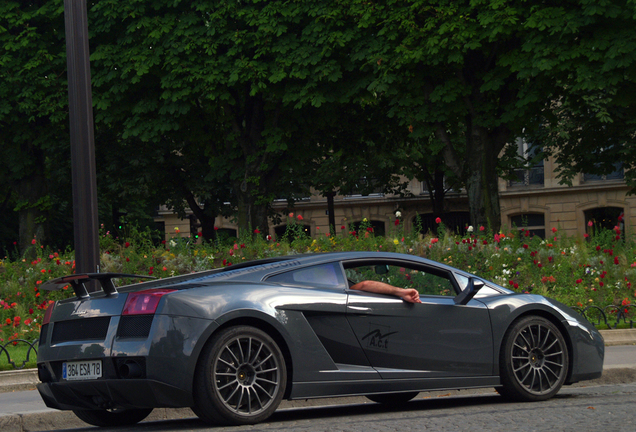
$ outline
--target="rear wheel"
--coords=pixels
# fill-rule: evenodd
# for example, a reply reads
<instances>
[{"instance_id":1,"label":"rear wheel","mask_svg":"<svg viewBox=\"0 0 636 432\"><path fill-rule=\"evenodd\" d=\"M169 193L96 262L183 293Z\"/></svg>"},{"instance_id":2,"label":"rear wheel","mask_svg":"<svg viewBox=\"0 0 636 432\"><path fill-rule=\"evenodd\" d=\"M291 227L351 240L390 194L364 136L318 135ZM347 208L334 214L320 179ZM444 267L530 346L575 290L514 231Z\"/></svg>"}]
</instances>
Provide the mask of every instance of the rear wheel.
<instances>
[{"instance_id":1,"label":"rear wheel","mask_svg":"<svg viewBox=\"0 0 636 432\"><path fill-rule=\"evenodd\" d=\"M534 316L528 316L517 321L507 331L503 341L503 346L500 356L500 366L502 387L496 390L501 394L512 399L523 401L537 401L549 399L559 391L567 376L569 360L567 346L561 333L557 327L545 318Z\"/></svg>"},{"instance_id":2,"label":"rear wheel","mask_svg":"<svg viewBox=\"0 0 636 432\"><path fill-rule=\"evenodd\" d=\"M152 408L148 409L126 409L104 410L73 410L74 414L83 421L94 426L107 427L126 426L135 424L143 420L152 412Z\"/></svg>"},{"instance_id":3,"label":"rear wheel","mask_svg":"<svg viewBox=\"0 0 636 432\"><path fill-rule=\"evenodd\" d=\"M395 393L377 394L365 395L368 399L374 402L389 405L400 405L408 402L418 395L419 392L407 392L405 393Z\"/></svg>"},{"instance_id":4,"label":"rear wheel","mask_svg":"<svg viewBox=\"0 0 636 432\"><path fill-rule=\"evenodd\" d=\"M223 330L213 338L204 350L196 375L195 390L195 406L193 410L202 420L211 423L238 425L257 423L266 419L276 410L283 396L286 383L286 368L283 354L274 340L266 333L256 328L247 326L238 326Z\"/></svg>"}]
</instances>

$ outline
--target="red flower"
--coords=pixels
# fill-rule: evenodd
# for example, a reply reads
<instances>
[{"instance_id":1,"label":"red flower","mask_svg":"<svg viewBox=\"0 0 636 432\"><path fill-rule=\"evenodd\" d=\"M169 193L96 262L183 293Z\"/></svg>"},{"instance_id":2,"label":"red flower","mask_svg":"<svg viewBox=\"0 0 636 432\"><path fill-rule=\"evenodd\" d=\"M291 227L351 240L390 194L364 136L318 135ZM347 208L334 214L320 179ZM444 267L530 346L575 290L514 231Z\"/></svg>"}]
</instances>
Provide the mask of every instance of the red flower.
<instances>
[{"instance_id":1,"label":"red flower","mask_svg":"<svg viewBox=\"0 0 636 432\"><path fill-rule=\"evenodd\" d=\"M129 242L125 242L125 248L127 248L131 245L130 244Z\"/></svg>"},{"instance_id":2,"label":"red flower","mask_svg":"<svg viewBox=\"0 0 636 432\"><path fill-rule=\"evenodd\" d=\"M435 220L436 224L442 223L441 222L441 218L439 217L438 216Z\"/></svg>"},{"instance_id":3,"label":"red flower","mask_svg":"<svg viewBox=\"0 0 636 432\"><path fill-rule=\"evenodd\" d=\"M556 233L557 231L557 229L553 227L552 230L553 233Z\"/></svg>"},{"instance_id":4,"label":"red flower","mask_svg":"<svg viewBox=\"0 0 636 432\"><path fill-rule=\"evenodd\" d=\"M34 311L31 307L29 310L29 314L33 314Z\"/></svg>"},{"instance_id":5,"label":"red flower","mask_svg":"<svg viewBox=\"0 0 636 432\"><path fill-rule=\"evenodd\" d=\"M216 226L214 226L214 229L216 232L219 228Z\"/></svg>"},{"instance_id":6,"label":"red flower","mask_svg":"<svg viewBox=\"0 0 636 432\"><path fill-rule=\"evenodd\" d=\"M582 283L582 279L577 279L576 282L577 284Z\"/></svg>"},{"instance_id":7,"label":"red flower","mask_svg":"<svg viewBox=\"0 0 636 432\"><path fill-rule=\"evenodd\" d=\"M614 257L614 263L615 265L619 265L619 259L618 257Z\"/></svg>"},{"instance_id":8,"label":"red flower","mask_svg":"<svg viewBox=\"0 0 636 432\"><path fill-rule=\"evenodd\" d=\"M529 246L527 244L523 244L523 248L526 249L528 249Z\"/></svg>"},{"instance_id":9,"label":"red flower","mask_svg":"<svg viewBox=\"0 0 636 432\"><path fill-rule=\"evenodd\" d=\"M479 230L482 231L486 230L485 229L485 227L484 226L480 226Z\"/></svg>"},{"instance_id":10,"label":"red flower","mask_svg":"<svg viewBox=\"0 0 636 432\"><path fill-rule=\"evenodd\" d=\"M36 239L35 238L30 242L34 245L36 244Z\"/></svg>"},{"instance_id":11,"label":"red flower","mask_svg":"<svg viewBox=\"0 0 636 432\"><path fill-rule=\"evenodd\" d=\"M395 219L395 223L394 221L395 226L398 226L400 222L399 219Z\"/></svg>"},{"instance_id":12,"label":"red flower","mask_svg":"<svg viewBox=\"0 0 636 432\"><path fill-rule=\"evenodd\" d=\"M254 230L255 235L256 234L260 234L260 230L258 228Z\"/></svg>"},{"instance_id":13,"label":"red flower","mask_svg":"<svg viewBox=\"0 0 636 432\"><path fill-rule=\"evenodd\" d=\"M341 227L341 230L345 230L346 228L343 224Z\"/></svg>"},{"instance_id":14,"label":"red flower","mask_svg":"<svg viewBox=\"0 0 636 432\"><path fill-rule=\"evenodd\" d=\"M298 214L297 218L300 222L301 221L305 219L301 216L303 215L299 215Z\"/></svg>"}]
</instances>

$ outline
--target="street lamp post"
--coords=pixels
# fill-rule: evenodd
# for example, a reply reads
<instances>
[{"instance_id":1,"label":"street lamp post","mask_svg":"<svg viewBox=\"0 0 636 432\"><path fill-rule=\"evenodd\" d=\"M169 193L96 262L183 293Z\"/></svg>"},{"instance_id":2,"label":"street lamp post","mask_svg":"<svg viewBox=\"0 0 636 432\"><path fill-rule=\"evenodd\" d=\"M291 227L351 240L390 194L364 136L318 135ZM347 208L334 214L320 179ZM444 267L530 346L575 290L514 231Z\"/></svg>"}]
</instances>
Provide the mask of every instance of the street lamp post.
<instances>
[{"instance_id":1,"label":"street lamp post","mask_svg":"<svg viewBox=\"0 0 636 432\"><path fill-rule=\"evenodd\" d=\"M64 6L68 77L72 178L74 229L75 255L76 273L99 272L99 248L97 202L96 173L92 103L86 0L64 0Z\"/></svg>"}]
</instances>

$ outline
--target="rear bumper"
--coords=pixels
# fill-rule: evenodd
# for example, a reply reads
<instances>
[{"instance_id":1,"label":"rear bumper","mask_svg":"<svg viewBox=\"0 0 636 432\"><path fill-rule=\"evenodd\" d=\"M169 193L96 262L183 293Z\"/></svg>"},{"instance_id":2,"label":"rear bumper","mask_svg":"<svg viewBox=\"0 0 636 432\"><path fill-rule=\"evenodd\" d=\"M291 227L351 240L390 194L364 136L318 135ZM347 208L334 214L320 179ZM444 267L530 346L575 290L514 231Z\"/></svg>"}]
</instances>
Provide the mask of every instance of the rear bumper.
<instances>
[{"instance_id":1,"label":"rear bumper","mask_svg":"<svg viewBox=\"0 0 636 432\"><path fill-rule=\"evenodd\" d=\"M189 407L193 405L193 399L191 394L183 390L158 381L143 379L130 379L126 380L116 379L75 382L57 382L41 383L36 386L47 407L61 410L127 408Z\"/></svg>"}]
</instances>

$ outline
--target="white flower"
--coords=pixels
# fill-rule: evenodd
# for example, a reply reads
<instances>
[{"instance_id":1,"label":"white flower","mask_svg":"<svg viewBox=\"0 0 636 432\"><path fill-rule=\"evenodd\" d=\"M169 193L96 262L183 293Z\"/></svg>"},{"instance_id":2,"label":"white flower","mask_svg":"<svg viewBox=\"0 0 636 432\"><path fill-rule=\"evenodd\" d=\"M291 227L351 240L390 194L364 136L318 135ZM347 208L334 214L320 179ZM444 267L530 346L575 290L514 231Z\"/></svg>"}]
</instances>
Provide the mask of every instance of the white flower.
<instances>
[{"instance_id":1,"label":"white flower","mask_svg":"<svg viewBox=\"0 0 636 432\"><path fill-rule=\"evenodd\" d=\"M396 211L395 214L396 218L400 218L402 215L400 211Z\"/></svg>"},{"instance_id":2,"label":"white flower","mask_svg":"<svg viewBox=\"0 0 636 432\"><path fill-rule=\"evenodd\" d=\"M473 231L474 230L472 225L470 226L468 226L467 231L468 233L472 233Z\"/></svg>"}]
</instances>

